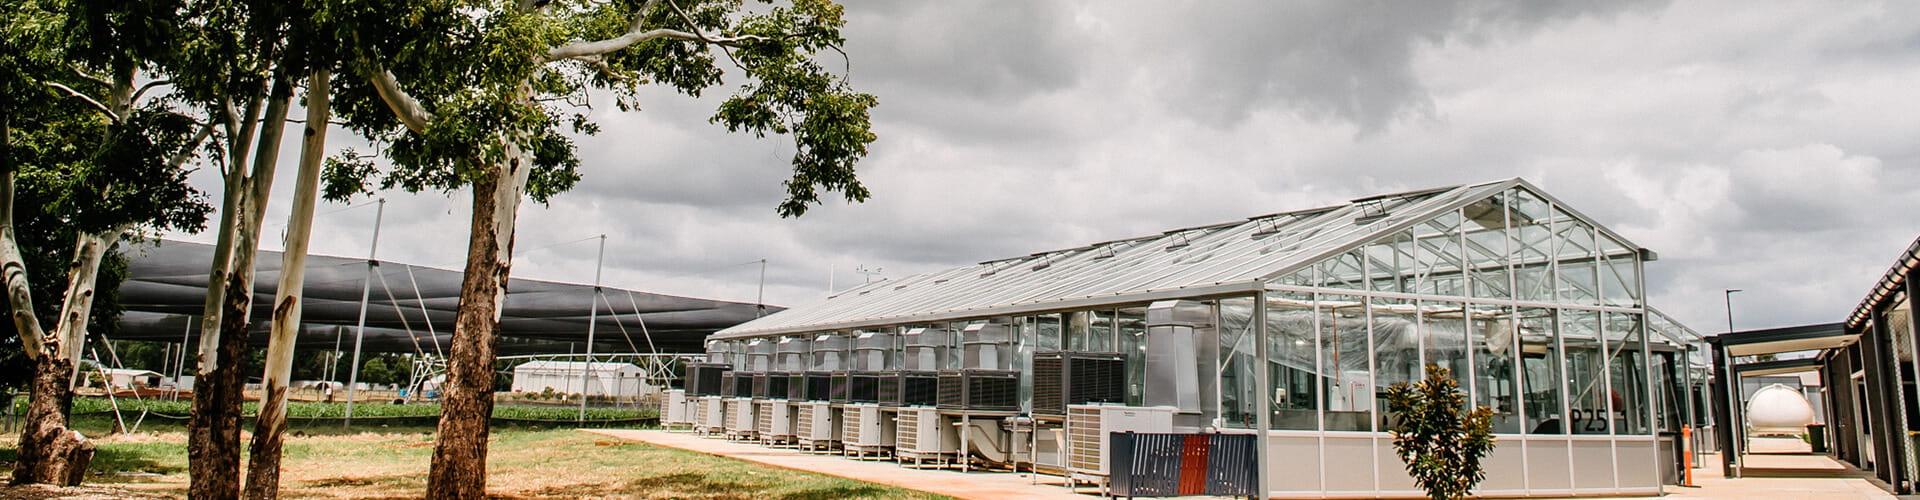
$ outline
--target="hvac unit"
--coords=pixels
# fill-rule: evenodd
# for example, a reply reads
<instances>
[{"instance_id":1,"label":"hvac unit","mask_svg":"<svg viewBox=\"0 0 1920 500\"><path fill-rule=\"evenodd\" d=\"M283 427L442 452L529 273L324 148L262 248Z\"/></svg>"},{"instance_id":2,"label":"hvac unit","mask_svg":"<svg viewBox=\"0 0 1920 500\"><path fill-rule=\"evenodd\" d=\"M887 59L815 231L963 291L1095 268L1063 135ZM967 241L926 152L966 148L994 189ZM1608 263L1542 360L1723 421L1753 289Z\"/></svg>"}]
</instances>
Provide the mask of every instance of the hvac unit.
<instances>
[{"instance_id":1,"label":"hvac unit","mask_svg":"<svg viewBox=\"0 0 1920 500\"><path fill-rule=\"evenodd\" d=\"M731 376L731 383L727 388L731 392L723 392L722 395L732 397L752 397L754 386L754 373L734 371L729 373Z\"/></svg>"},{"instance_id":2,"label":"hvac unit","mask_svg":"<svg viewBox=\"0 0 1920 500\"><path fill-rule=\"evenodd\" d=\"M759 399L787 398L787 387L789 380L788 375L781 373L756 373L751 376L751 397Z\"/></svg>"},{"instance_id":3,"label":"hvac unit","mask_svg":"<svg viewBox=\"0 0 1920 500\"><path fill-rule=\"evenodd\" d=\"M901 460L912 459L917 466L925 459L950 460L957 457L959 450L959 440L958 430L941 416L937 408L920 406L902 408L898 410L897 426L896 458Z\"/></svg>"},{"instance_id":4,"label":"hvac unit","mask_svg":"<svg viewBox=\"0 0 1920 500\"><path fill-rule=\"evenodd\" d=\"M991 411L1019 411L1019 373L1013 371L991 370L942 371L938 380L938 407L944 409Z\"/></svg>"},{"instance_id":5,"label":"hvac unit","mask_svg":"<svg viewBox=\"0 0 1920 500\"><path fill-rule=\"evenodd\" d=\"M699 401L697 408L699 413L696 417L696 431L703 434L724 435L727 420L726 415L727 399L720 396L702 396Z\"/></svg>"},{"instance_id":6,"label":"hvac unit","mask_svg":"<svg viewBox=\"0 0 1920 500\"><path fill-rule=\"evenodd\" d=\"M895 421L874 404L851 404L843 407L842 418L842 442L844 450L848 453L863 457L870 453L876 453L891 450L895 443Z\"/></svg>"},{"instance_id":7,"label":"hvac unit","mask_svg":"<svg viewBox=\"0 0 1920 500\"><path fill-rule=\"evenodd\" d=\"M939 401L939 375L934 372L894 372L886 375L878 379L879 403L892 407L919 406L935 406Z\"/></svg>"},{"instance_id":8,"label":"hvac unit","mask_svg":"<svg viewBox=\"0 0 1920 500\"><path fill-rule=\"evenodd\" d=\"M795 435L793 406L784 400L760 400L755 401L757 420L755 428L758 439L765 444L785 444L793 442Z\"/></svg>"},{"instance_id":9,"label":"hvac unit","mask_svg":"<svg viewBox=\"0 0 1920 500\"><path fill-rule=\"evenodd\" d=\"M829 401L838 404L852 403L851 379L852 374L848 372L836 372L831 375L830 382Z\"/></svg>"},{"instance_id":10,"label":"hvac unit","mask_svg":"<svg viewBox=\"0 0 1920 500\"><path fill-rule=\"evenodd\" d=\"M1067 466L1070 473L1104 481L1108 475L1110 434L1117 432L1170 433L1173 429L1173 418L1178 408L1168 406L1146 407L1133 407L1114 405L1070 405L1065 425Z\"/></svg>"},{"instance_id":11,"label":"hvac unit","mask_svg":"<svg viewBox=\"0 0 1920 500\"><path fill-rule=\"evenodd\" d=\"M756 430L757 421L756 410L750 398L738 397L726 399L726 421L725 430L727 437L735 439L752 439Z\"/></svg>"},{"instance_id":12,"label":"hvac unit","mask_svg":"<svg viewBox=\"0 0 1920 500\"><path fill-rule=\"evenodd\" d=\"M953 351L957 338L953 330L940 328L912 328L903 336L905 357L902 364L897 369L904 371L921 371L936 372L941 370L958 369L958 360Z\"/></svg>"},{"instance_id":13,"label":"hvac unit","mask_svg":"<svg viewBox=\"0 0 1920 500\"><path fill-rule=\"evenodd\" d=\"M795 437L799 446L809 450L829 448L839 443L841 430L836 417L837 410L828 402L819 401L797 403L797 417L795 423Z\"/></svg>"},{"instance_id":14,"label":"hvac unit","mask_svg":"<svg viewBox=\"0 0 1920 500\"><path fill-rule=\"evenodd\" d=\"M809 400L809 381L807 373L795 373L787 374L786 395L775 397L782 397L791 401L804 401Z\"/></svg>"},{"instance_id":15,"label":"hvac unit","mask_svg":"<svg viewBox=\"0 0 1920 500\"><path fill-rule=\"evenodd\" d=\"M830 372L810 372L804 375L805 378L803 400L814 401L832 401L836 399L836 395L845 393L844 379L840 381L840 385L835 385L836 375Z\"/></svg>"},{"instance_id":16,"label":"hvac unit","mask_svg":"<svg viewBox=\"0 0 1920 500\"><path fill-rule=\"evenodd\" d=\"M717 393L710 395L715 395L727 397L732 397L738 395L739 379L742 374L732 371L725 371L720 373L719 378L720 385Z\"/></svg>"},{"instance_id":17,"label":"hvac unit","mask_svg":"<svg viewBox=\"0 0 1920 500\"><path fill-rule=\"evenodd\" d=\"M847 394L847 402L856 403L875 403L880 401L880 390L881 380L885 375L878 372L854 372L848 375Z\"/></svg>"},{"instance_id":18,"label":"hvac unit","mask_svg":"<svg viewBox=\"0 0 1920 500\"><path fill-rule=\"evenodd\" d=\"M661 419L662 425L670 428L679 425L691 424L693 421L687 409L687 402L686 391L679 389L667 390L664 412Z\"/></svg>"},{"instance_id":19,"label":"hvac unit","mask_svg":"<svg viewBox=\"0 0 1920 500\"><path fill-rule=\"evenodd\" d=\"M1116 353L1100 353L1050 351L1034 353L1033 361L1033 401L1032 414L1041 416L1066 417L1069 405L1100 403L1124 403L1126 399L1126 371L1124 355Z\"/></svg>"},{"instance_id":20,"label":"hvac unit","mask_svg":"<svg viewBox=\"0 0 1920 500\"><path fill-rule=\"evenodd\" d=\"M691 363L687 365L685 388L687 394L693 396L705 396L722 395L723 384L731 381L731 377L725 375L731 372L731 365L722 363Z\"/></svg>"}]
</instances>

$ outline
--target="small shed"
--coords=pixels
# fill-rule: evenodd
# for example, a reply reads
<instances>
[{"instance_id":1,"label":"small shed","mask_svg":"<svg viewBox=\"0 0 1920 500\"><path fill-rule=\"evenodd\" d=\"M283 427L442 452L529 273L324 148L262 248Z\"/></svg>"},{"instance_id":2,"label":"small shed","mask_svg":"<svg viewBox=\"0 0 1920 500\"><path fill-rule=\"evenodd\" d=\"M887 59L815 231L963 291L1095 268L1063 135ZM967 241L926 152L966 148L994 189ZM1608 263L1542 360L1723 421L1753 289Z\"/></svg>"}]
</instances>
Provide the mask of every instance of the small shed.
<instances>
[{"instance_id":1,"label":"small shed","mask_svg":"<svg viewBox=\"0 0 1920 500\"><path fill-rule=\"evenodd\" d=\"M515 366L511 390L515 392L543 392L550 388L553 392L599 396L635 397L657 391L656 387L646 384L640 367L629 363L560 361L532 361Z\"/></svg>"}]
</instances>

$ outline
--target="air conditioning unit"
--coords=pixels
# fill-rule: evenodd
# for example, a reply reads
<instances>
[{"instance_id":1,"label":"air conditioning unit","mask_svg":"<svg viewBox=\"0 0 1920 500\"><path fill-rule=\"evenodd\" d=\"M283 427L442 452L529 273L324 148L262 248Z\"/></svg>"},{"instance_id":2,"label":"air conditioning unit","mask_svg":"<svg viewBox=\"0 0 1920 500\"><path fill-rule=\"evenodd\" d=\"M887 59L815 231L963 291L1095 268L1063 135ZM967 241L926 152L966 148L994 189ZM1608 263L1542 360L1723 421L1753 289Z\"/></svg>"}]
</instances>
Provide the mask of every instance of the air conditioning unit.
<instances>
[{"instance_id":1,"label":"air conditioning unit","mask_svg":"<svg viewBox=\"0 0 1920 500\"><path fill-rule=\"evenodd\" d=\"M842 443L845 451L863 458L869 453L877 453L891 450L895 444L895 421L891 418L876 404L848 404L842 410Z\"/></svg>"},{"instance_id":2,"label":"air conditioning unit","mask_svg":"<svg viewBox=\"0 0 1920 500\"><path fill-rule=\"evenodd\" d=\"M805 389L804 400L813 401L834 401L836 393L845 393L844 379L837 379L835 374L830 372L810 372L805 375ZM835 386L837 380L841 385Z\"/></svg>"},{"instance_id":3,"label":"air conditioning unit","mask_svg":"<svg viewBox=\"0 0 1920 500\"><path fill-rule=\"evenodd\" d=\"M719 396L702 396L699 401L697 408L699 413L695 419L697 432L710 435L724 435L727 419L726 414L727 399Z\"/></svg>"},{"instance_id":4,"label":"air conditioning unit","mask_svg":"<svg viewBox=\"0 0 1920 500\"><path fill-rule=\"evenodd\" d=\"M935 406L939 401L939 374L935 372L894 372L879 378L879 402L885 406L894 407L919 406Z\"/></svg>"},{"instance_id":5,"label":"air conditioning unit","mask_svg":"<svg viewBox=\"0 0 1920 500\"><path fill-rule=\"evenodd\" d=\"M1033 356L1033 401L1032 414L1039 416L1066 417L1069 405L1101 403L1125 403L1127 393L1125 356L1118 353L1097 353L1058 351L1036 352Z\"/></svg>"},{"instance_id":6,"label":"air conditioning unit","mask_svg":"<svg viewBox=\"0 0 1920 500\"><path fill-rule=\"evenodd\" d=\"M759 399L769 399L784 398L788 396L788 389L789 375L782 373L756 373L751 376L751 397Z\"/></svg>"},{"instance_id":7,"label":"air conditioning unit","mask_svg":"<svg viewBox=\"0 0 1920 500\"><path fill-rule=\"evenodd\" d=\"M719 381L719 389L713 394L702 394L705 395L714 395L728 397L740 395L738 389L741 385L738 380L740 379L742 374L730 370L721 372L718 377ZM750 387L750 377L748 384Z\"/></svg>"},{"instance_id":8,"label":"air conditioning unit","mask_svg":"<svg viewBox=\"0 0 1920 500\"><path fill-rule=\"evenodd\" d=\"M793 407L786 400L755 400L757 419L755 428L758 439L764 444L785 444L793 442L795 437Z\"/></svg>"},{"instance_id":9,"label":"air conditioning unit","mask_svg":"<svg viewBox=\"0 0 1920 500\"><path fill-rule=\"evenodd\" d=\"M841 441L841 428L836 417L837 410L830 403L823 401L810 401L796 404L798 411L795 423L795 433L798 446L810 450L830 448Z\"/></svg>"},{"instance_id":10,"label":"air conditioning unit","mask_svg":"<svg viewBox=\"0 0 1920 500\"><path fill-rule=\"evenodd\" d=\"M876 403L880 401L880 387L883 374L879 372L854 372L849 375L848 382L848 401L854 403Z\"/></svg>"},{"instance_id":11,"label":"air conditioning unit","mask_svg":"<svg viewBox=\"0 0 1920 500\"><path fill-rule=\"evenodd\" d=\"M730 382L731 378L724 375L732 371L731 365L722 363L690 363L686 370L685 389L687 394L693 396L705 396L722 395L723 383Z\"/></svg>"},{"instance_id":12,"label":"air conditioning unit","mask_svg":"<svg viewBox=\"0 0 1920 500\"><path fill-rule=\"evenodd\" d=\"M926 459L951 460L958 457L960 437L958 430L943 417L937 408L920 406L898 409L897 426L896 458L900 460L912 459L917 467Z\"/></svg>"},{"instance_id":13,"label":"air conditioning unit","mask_svg":"<svg viewBox=\"0 0 1920 500\"><path fill-rule=\"evenodd\" d=\"M1173 421L1177 408L1172 406L1136 407L1113 405L1069 405L1065 424L1067 468L1071 474L1103 481L1109 474L1108 449L1111 432L1169 433L1173 431Z\"/></svg>"},{"instance_id":14,"label":"air conditioning unit","mask_svg":"<svg viewBox=\"0 0 1920 500\"><path fill-rule=\"evenodd\" d=\"M938 407L944 409L992 411L1019 411L1019 373L1014 371L992 370L963 370L943 372L939 375L938 390Z\"/></svg>"},{"instance_id":15,"label":"air conditioning unit","mask_svg":"<svg viewBox=\"0 0 1920 500\"><path fill-rule=\"evenodd\" d=\"M786 394L778 397L783 397L791 401L805 401L810 399L808 396L809 382L808 375L804 373L796 373L787 374Z\"/></svg>"},{"instance_id":16,"label":"air conditioning unit","mask_svg":"<svg viewBox=\"0 0 1920 500\"><path fill-rule=\"evenodd\" d=\"M737 397L727 399L725 432L728 437L734 439L752 439L756 430L757 420L756 409L751 398Z\"/></svg>"},{"instance_id":17,"label":"air conditioning unit","mask_svg":"<svg viewBox=\"0 0 1920 500\"><path fill-rule=\"evenodd\" d=\"M731 397L752 397L754 393L754 381L756 373L735 371L736 372L730 372L732 383L730 387L731 392L723 393L723 395Z\"/></svg>"},{"instance_id":18,"label":"air conditioning unit","mask_svg":"<svg viewBox=\"0 0 1920 500\"><path fill-rule=\"evenodd\" d=\"M689 424L693 422L689 414L687 406L686 390L674 389L666 391L666 400L661 421L663 426L670 428L675 426Z\"/></svg>"}]
</instances>

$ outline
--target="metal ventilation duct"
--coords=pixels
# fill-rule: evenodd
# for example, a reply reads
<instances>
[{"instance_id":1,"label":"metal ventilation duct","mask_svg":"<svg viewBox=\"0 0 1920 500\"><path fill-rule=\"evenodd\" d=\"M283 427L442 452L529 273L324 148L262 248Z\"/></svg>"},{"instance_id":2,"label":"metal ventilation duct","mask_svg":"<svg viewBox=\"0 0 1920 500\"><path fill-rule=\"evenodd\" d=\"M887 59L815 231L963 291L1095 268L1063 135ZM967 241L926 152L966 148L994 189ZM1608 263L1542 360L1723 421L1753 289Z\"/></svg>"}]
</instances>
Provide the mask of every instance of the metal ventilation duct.
<instances>
[{"instance_id":1,"label":"metal ventilation duct","mask_svg":"<svg viewBox=\"0 0 1920 500\"><path fill-rule=\"evenodd\" d=\"M1147 311L1148 341L1144 401L1147 406L1173 406L1183 413L1202 412L1200 365L1212 366L1212 360L1201 359L1202 350L1198 347L1207 339L1218 334L1213 331L1211 306L1203 302L1184 300L1168 300L1151 303Z\"/></svg>"}]
</instances>

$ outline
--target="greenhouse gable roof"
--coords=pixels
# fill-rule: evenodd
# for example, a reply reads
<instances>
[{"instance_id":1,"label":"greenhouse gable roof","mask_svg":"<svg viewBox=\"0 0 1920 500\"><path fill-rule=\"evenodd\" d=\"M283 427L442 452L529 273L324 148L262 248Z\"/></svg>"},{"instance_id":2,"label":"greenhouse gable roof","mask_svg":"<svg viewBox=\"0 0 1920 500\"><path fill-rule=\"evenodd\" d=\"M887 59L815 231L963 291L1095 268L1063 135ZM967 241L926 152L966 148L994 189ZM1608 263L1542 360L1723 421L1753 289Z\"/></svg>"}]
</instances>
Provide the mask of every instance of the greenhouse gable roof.
<instances>
[{"instance_id":1,"label":"greenhouse gable roof","mask_svg":"<svg viewBox=\"0 0 1920 500\"><path fill-rule=\"evenodd\" d=\"M794 333L1062 309L1173 298L1249 292L1262 289L1267 281L1370 242L1377 236L1399 231L1519 186L1564 207L1528 182L1518 179L1356 198L1346 204L1264 215L1226 223L1171 230L1158 234L982 262L964 267L868 283L815 302L721 330L716 338ZM1602 234L1637 250L1629 241L1568 209L1566 213L1597 228Z\"/></svg>"}]
</instances>

